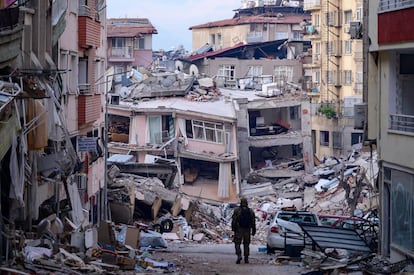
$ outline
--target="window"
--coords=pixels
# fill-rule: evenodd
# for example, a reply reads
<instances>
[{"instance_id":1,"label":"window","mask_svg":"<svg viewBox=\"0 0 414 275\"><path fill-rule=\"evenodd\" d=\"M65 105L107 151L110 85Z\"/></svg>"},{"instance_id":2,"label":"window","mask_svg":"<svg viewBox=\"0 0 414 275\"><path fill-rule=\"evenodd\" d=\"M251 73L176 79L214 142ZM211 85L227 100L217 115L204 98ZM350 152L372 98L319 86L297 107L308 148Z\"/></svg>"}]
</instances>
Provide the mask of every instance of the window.
<instances>
[{"instance_id":1,"label":"window","mask_svg":"<svg viewBox=\"0 0 414 275\"><path fill-rule=\"evenodd\" d=\"M303 36L302 32L298 31L294 31L292 32L293 36L293 40L303 40Z\"/></svg>"},{"instance_id":2,"label":"window","mask_svg":"<svg viewBox=\"0 0 414 275\"><path fill-rule=\"evenodd\" d=\"M326 81L328 85L332 85L334 82L334 72L332 71L326 71Z\"/></svg>"},{"instance_id":3,"label":"window","mask_svg":"<svg viewBox=\"0 0 414 275\"><path fill-rule=\"evenodd\" d=\"M290 108L289 106L290 114L290 119L293 120L300 119L300 106L291 106Z\"/></svg>"},{"instance_id":4,"label":"window","mask_svg":"<svg viewBox=\"0 0 414 275\"><path fill-rule=\"evenodd\" d=\"M210 42L210 45L215 45L215 34L210 34L210 40L209 38Z\"/></svg>"},{"instance_id":5,"label":"window","mask_svg":"<svg viewBox=\"0 0 414 275\"><path fill-rule=\"evenodd\" d=\"M356 11L355 20L361 22L362 20L363 14L362 7L357 7Z\"/></svg>"},{"instance_id":6,"label":"window","mask_svg":"<svg viewBox=\"0 0 414 275\"><path fill-rule=\"evenodd\" d=\"M349 25L352 20L352 10L348 10L344 11L344 24Z\"/></svg>"},{"instance_id":7,"label":"window","mask_svg":"<svg viewBox=\"0 0 414 275\"><path fill-rule=\"evenodd\" d=\"M275 35L275 40L287 39L289 38L288 36L288 32L276 32Z\"/></svg>"},{"instance_id":8,"label":"window","mask_svg":"<svg viewBox=\"0 0 414 275\"><path fill-rule=\"evenodd\" d=\"M224 45L222 43L222 37L221 33L217 33L217 42L218 46L222 47L220 46Z\"/></svg>"},{"instance_id":9,"label":"window","mask_svg":"<svg viewBox=\"0 0 414 275\"><path fill-rule=\"evenodd\" d=\"M225 79L226 80L234 80L235 78L235 66L233 65L220 65L219 68L217 76Z\"/></svg>"},{"instance_id":10,"label":"window","mask_svg":"<svg viewBox=\"0 0 414 275\"><path fill-rule=\"evenodd\" d=\"M125 39L123 38L112 38L112 47L115 48L121 48L125 46Z\"/></svg>"},{"instance_id":11,"label":"window","mask_svg":"<svg viewBox=\"0 0 414 275\"><path fill-rule=\"evenodd\" d=\"M333 148L336 149L341 149L342 147L342 132L333 132Z\"/></svg>"},{"instance_id":12,"label":"window","mask_svg":"<svg viewBox=\"0 0 414 275\"><path fill-rule=\"evenodd\" d=\"M414 211L412 211L414 208L414 175L411 173L400 171L395 169L385 168L383 173L389 177L384 177L384 183L389 186L390 194L389 192L390 214L390 222L391 228L385 228L390 233L391 243L393 245L409 251L414 251ZM386 222L384 226L387 227Z\"/></svg>"},{"instance_id":13,"label":"window","mask_svg":"<svg viewBox=\"0 0 414 275\"><path fill-rule=\"evenodd\" d=\"M329 146L329 131L320 131L320 145L323 146Z\"/></svg>"},{"instance_id":14,"label":"window","mask_svg":"<svg viewBox=\"0 0 414 275\"><path fill-rule=\"evenodd\" d=\"M188 126L186 127L192 127L192 135L193 139L208 141L223 144L224 140L224 124L220 123L214 123L202 121L192 120L188 120L186 125ZM187 131L188 133L188 128Z\"/></svg>"},{"instance_id":15,"label":"window","mask_svg":"<svg viewBox=\"0 0 414 275\"><path fill-rule=\"evenodd\" d=\"M261 66L255 65L253 66L249 66L248 69L247 76L250 77L255 77L260 76L264 73L262 73L263 67Z\"/></svg>"},{"instance_id":16,"label":"window","mask_svg":"<svg viewBox=\"0 0 414 275\"><path fill-rule=\"evenodd\" d=\"M317 84L321 83L320 82L320 71L316 71L315 73L314 71L313 78L313 82Z\"/></svg>"},{"instance_id":17,"label":"window","mask_svg":"<svg viewBox=\"0 0 414 275\"><path fill-rule=\"evenodd\" d=\"M344 85L351 85L352 83L352 71L350 70L345 70L344 73Z\"/></svg>"},{"instance_id":18,"label":"window","mask_svg":"<svg viewBox=\"0 0 414 275\"><path fill-rule=\"evenodd\" d=\"M319 27L320 25L320 15L318 14L314 14L314 19L313 23L315 27Z\"/></svg>"},{"instance_id":19,"label":"window","mask_svg":"<svg viewBox=\"0 0 414 275\"><path fill-rule=\"evenodd\" d=\"M357 144L362 142L362 135L364 134L360 133L351 133L351 145Z\"/></svg>"},{"instance_id":20,"label":"window","mask_svg":"<svg viewBox=\"0 0 414 275\"><path fill-rule=\"evenodd\" d=\"M345 54L352 54L352 40L345 40Z\"/></svg>"},{"instance_id":21,"label":"window","mask_svg":"<svg viewBox=\"0 0 414 275\"><path fill-rule=\"evenodd\" d=\"M288 81L292 81L293 77L293 67L291 66L275 66L274 71L275 80L277 81L280 80Z\"/></svg>"},{"instance_id":22,"label":"window","mask_svg":"<svg viewBox=\"0 0 414 275\"><path fill-rule=\"evenodd\" d=\"M134 41L134 48L137 49L145 49L145 38L141 37L142 38L136 38Z\"/></svg>"},{"instance_id":23,"label":"window","mask_svg":"<svg viewBox=\"0 0 414 275\"><path fill-rule=\"evenodd\" d=\"M327 25L332 26L337 26L339 21L338 18L339 20L338 12L334 11L336 12L330 12L326 13L326 21Z\"/></svg>"}]
</instances>

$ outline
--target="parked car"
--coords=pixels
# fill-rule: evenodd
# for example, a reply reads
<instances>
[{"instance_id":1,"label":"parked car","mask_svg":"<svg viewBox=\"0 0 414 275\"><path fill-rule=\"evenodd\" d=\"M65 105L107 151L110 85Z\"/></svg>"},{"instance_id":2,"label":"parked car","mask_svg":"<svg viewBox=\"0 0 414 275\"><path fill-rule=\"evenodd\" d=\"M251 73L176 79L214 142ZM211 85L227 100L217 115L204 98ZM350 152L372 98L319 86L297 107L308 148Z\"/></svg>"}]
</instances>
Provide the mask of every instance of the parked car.
<instances>
[{"instance_id":1,"label":"parked car","mask_svg":"<svg viewBox=\"0 0 414 275\"><path fill-rule=\"evenodd\" d=\"M279 211L275 215L268 228L267 235L267 253L273 253L277 249L285 249L285 245L292 245L297 246L304 245L304 239L303 232L300 225L320 225L320 223L317 214L307 211Z\"/></svg>"}]
</instances>

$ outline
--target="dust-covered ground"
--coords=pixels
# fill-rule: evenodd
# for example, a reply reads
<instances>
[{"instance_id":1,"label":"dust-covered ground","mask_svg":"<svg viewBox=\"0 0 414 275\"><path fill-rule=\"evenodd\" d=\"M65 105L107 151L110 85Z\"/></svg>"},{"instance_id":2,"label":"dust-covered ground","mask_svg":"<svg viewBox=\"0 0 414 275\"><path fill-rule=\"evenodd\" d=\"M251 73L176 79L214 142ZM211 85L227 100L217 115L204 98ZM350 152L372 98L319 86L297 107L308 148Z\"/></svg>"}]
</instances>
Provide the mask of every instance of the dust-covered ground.
<instances>
[{"instance_id":1,"label":"dust-covered ground","mask_svg":"<svg viewBox=\"0 0 414 275\"><path fill-rule=\"evenodd\" d=\"M174 266L169 270L174 274L261 274L291 275L301 274L309 272L302 265L300 261L284 260L280 261L276 261L276 255L269 255L264 252L259 252L259 246L250 245L250 252L249 263L245 264L243 260L241 264L236 264L236 257L234 248L234 244L230 243L226 244L208 244L186 243L170 243L168 249L157 251L150 258L162 261L167 261Z\"/></svg>"}]
</instances>

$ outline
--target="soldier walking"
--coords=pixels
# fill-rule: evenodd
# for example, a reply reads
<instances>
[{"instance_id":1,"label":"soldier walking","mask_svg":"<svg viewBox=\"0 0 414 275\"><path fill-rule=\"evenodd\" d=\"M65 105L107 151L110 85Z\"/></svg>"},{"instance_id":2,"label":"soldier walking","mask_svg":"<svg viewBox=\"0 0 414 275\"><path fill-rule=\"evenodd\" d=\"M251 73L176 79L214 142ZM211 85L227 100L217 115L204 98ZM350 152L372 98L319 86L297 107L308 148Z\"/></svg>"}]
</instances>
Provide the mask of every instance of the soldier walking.
<instances>
[{"instance_id":1,"label":"soldier walking","mask_svg":"<svg viewBox=\"0 0 414 275\"><path fill-rule=\"evenodd\" d=\"M254 236L256 232L256 228L255 217L254 211L248 207L247 199L243 197L240 201L240 206L235 209L232 218L232 229L234 233L235 253L236 251L237 259L236 264L240 264L242 258L241 255L241 244L243 241L244 262L249 263L248 256L249 258L249 246L251 239L250 235Z\"/></svg>"}]
</instances>

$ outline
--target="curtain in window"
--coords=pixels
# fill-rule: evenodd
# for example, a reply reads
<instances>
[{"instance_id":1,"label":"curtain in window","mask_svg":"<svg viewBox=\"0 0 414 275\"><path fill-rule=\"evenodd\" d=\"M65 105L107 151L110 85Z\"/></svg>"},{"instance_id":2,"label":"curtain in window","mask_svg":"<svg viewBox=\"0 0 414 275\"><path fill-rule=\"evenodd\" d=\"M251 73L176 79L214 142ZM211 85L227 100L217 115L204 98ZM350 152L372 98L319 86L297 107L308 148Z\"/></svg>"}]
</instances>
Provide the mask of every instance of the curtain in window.
<instances>
[{"instance_id":1,"label":"curtain in window","mask_svg":"<svg viewBox=\"0 0 414 275\"><path fill-rule=\"evenodd\" d=\"M219 166L219 174L218 193L218 197L223 198L228 198L230 195L230 185L232 181L231 174L231 163L220 163Z\"/></svg>"},{"instance_id":2,"label":"curtain in window","mask_svg":"<svg viewBox=\"0 0 414 275\"><path fill-rule=\"evenodd\" d=\"M177 119L179 131L183 137L184 139L184 144L187 145L188 145L188 139L186 133L186 120L182 118L179 118Z\"/></svg>"},{"instance_id":3,"label":"curtain in window","mask_svg":"<svg viewBox=\"0 0 414 275\"><path fill-rule=\"evenodd\" d=\"M150 116L148 119L149 138L149 142L152 144L160 144L162 139L161 138L161 117L159 116Z\"/></svg>"},{"instance_id":4,"label":"curtain in window","mask_svg":"<svg viewBox=\"0 0 414 275\"><path fill-rule=\"evenodd\" d=\"M136 125L136 121L135 117L130 120L130 139L129 143L132 144L137 145L138 143L138 134Z\"/></svg>"}]
</instances>

